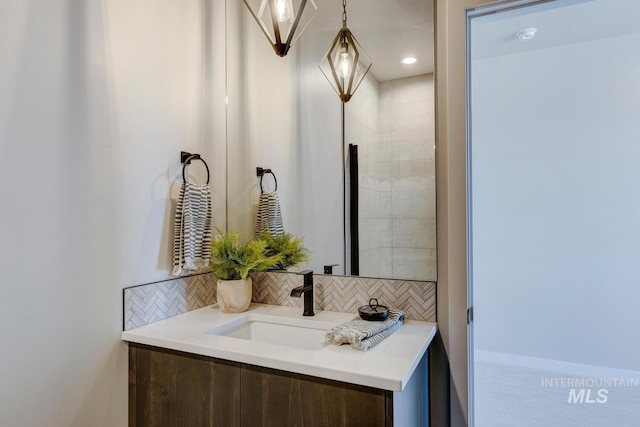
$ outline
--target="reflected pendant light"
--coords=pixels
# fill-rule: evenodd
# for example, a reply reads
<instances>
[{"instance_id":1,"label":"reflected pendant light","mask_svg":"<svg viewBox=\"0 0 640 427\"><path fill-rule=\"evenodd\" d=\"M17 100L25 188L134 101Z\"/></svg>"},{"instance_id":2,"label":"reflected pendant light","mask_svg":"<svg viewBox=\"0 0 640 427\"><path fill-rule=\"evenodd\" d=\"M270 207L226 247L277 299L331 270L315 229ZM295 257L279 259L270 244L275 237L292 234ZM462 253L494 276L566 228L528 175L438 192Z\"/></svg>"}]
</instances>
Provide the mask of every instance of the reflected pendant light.
<instances>
[{"instance_id":1,"label":"reflected pendant light","mask_svg":"<svg viewBox=\"0 0 640 427\"><path fill-rule=\"evenodd\" d=\"M288 52L292 44L300 35L318 10L315 0L243 0L253 17L259 25L262 31L272 45L277 55L284 57Z\"/></svg>"},{"instance_id":2,"label":"reflected pendant light","mask_svg":"<svg viewBox=\"0 0 640 427\"><path fill-rule=\"evenodd\" d=\"M371 60L348 28L347 23L346 0L343 1L342 27L334 39L329 49L319 65L320 69L344 103L349 101L369 70L372 64Z\"/></svg>"}]
</instances>

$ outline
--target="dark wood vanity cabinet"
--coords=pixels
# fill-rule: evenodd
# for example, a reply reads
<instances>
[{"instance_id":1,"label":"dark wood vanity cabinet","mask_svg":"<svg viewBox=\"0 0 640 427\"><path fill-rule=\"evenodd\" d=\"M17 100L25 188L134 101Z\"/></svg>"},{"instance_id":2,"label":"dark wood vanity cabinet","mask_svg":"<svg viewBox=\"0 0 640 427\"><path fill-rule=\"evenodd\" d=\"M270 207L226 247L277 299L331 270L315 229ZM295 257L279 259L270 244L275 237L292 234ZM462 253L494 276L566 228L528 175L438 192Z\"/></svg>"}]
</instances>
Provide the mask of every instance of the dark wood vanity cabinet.
<instances>
[{"instance_id":1,"label":"dark wood vanity cabinet","mask_svg":"<svg viewBox=\"0 0 640 427\"><path fill-rule=\"evenodd\" d=\"M129 343L129 427L186 427L197 426L244 427L269 426L278 427L293 426L316 427L360 426L373 427L393 426L393 392L249 365L137 344Z\"/></svg>"},{"instance_id":2,"label":"dark wood vanity cabinet","mask_svg":"<svg viewBox=\"0 0 640 427\"><path fill-rule=\"evenodd\" d=\"M239 363L130 343L129 348L129 426L179 427L198 426L240 426L240 381L241 369Z\"/></svg>"},{"instance_id":3,"label":"dark wood vanity cabinet","mask_svg":"<svg viewBox=\"0 0 640 427\"><path fill-rule=\"evenodd\" d=\"M391 410L392 392L335 381L321 379L314 377L243 364L241 374L241 393L242 411L241 418L243 427L255 426L276 427L290 426L313 427L329 426L333 427L342 426L384 427L392 425Z\"/></svg>"}]
</instances>

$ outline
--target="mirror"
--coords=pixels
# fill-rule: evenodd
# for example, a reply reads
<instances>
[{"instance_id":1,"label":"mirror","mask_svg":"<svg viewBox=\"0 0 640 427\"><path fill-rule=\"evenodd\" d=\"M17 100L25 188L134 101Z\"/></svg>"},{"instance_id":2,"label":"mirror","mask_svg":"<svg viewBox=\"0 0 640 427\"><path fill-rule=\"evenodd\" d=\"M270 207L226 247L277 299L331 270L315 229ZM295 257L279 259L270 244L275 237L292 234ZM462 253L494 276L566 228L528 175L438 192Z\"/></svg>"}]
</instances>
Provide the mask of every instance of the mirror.
<instances>
[{"instance_id":1,"label":"mirror","mask_svg":"<svg viewBox=\"0 0 640 427\"><path fill-rule=\"evenodd\" d=\"M227 229L251 236L255 228L255 216L260 189L255 167L270 168L277 175L279 197L286 231L305 237L305 246L312 251L313 263L303 266L322 274L325 265L338 264L333 274L357 273L362 276L436 281L433 53L433 0L386 0L373 3L367 0L349 0L347 4L348 26L373 61L371 70L350 101L343 105L317 66L342 23L342 4L338 1L320 3L318 12L286 57L277 57L241 2L229 1L227 11ZM349 206L352 194L348 187L357 180L349 178L349 144L358 145L357 226L351 224ZM404 66L400 61L406 54L418 57L416 65ZM276 188L268 176L263 182L267 192ZM348 238L357 227L357 240ZM352 262L351 249L358 254Z\"/></svg>"},{"instance_id":2,"label":"mirror","mask_svg":"<svg viewBox=\"0 0 640 427\"><path fill-rule=\"evenodd\" d=\"M374 62L367 79L361 85L352 100L344 105L345 147L350 148L348 166L354 167L357 162L357 174L350 174L347 191L349 203L358 212L348 216L349 244L347 271L365 276L407 279L436 280L435 167L435 131L433 61L433 2L420 0L390 1L374 3L359 0L348 2L349 26ZM414 64L403 64L402 60L409 57L417 59Z\"/></svg>"}]
</instances>

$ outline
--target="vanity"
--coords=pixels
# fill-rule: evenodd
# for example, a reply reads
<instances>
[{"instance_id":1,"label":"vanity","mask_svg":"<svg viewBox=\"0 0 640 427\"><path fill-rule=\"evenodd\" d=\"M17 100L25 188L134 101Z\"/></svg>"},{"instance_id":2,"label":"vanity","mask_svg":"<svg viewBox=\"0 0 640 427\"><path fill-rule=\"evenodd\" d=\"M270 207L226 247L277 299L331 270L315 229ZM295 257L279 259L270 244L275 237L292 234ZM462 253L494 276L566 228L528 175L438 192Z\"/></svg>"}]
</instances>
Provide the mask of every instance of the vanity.
<instances>
[{"instance_id":1,"label":"vanity","mask_svg":"<svg viewBox=\"0 0 640 427\"><path fill-rule=\"evenodd\" d=\"M121 338L129 343L129 426L295 426L428 426L428 347L437 330L436 323L408 320L398 331L367 352L359 352L348 346L324 346L322 340L326 331L336 325L353 318L354 314L318 311L314 317L303 318L299 308L260 304L252 304L247 312L234 314L223 313L213 305L123 332Z\"/></svg>"}]
</instances>

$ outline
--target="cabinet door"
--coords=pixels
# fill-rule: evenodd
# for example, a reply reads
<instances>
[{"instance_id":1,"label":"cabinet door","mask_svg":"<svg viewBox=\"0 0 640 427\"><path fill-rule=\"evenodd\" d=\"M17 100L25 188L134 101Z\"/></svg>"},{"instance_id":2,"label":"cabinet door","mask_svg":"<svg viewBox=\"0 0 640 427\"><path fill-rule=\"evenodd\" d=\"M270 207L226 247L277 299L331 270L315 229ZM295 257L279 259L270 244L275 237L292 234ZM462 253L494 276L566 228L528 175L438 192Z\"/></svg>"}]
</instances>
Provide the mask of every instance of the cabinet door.
<instances>
[{"instance_id":1,"label":"cabinet door","mask_svg":"<svg viewBox=\"0 0 640 427\"><path fill-rule=\"evenodd\" d=\"M377 389L343 383L243 364L241 384L242 414L242 427L262 426L267 427L297 426L311 427L364 426L368 427L383 426L391 426L392 422L391 405L392 393Z\"/></svg>"},{"instance_id":2,"label":"cabinet door","mask_svg":"<svg viewBox=\"0 0 640 427\"><path fill-rule=\"evenodd\" d=\"M134 427L155 426L153 427L227 426L231 427L240 425L240 363L198 356L162 349L130 344L129 415L129 426Z\"/></svg>"}]
</instances>

